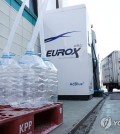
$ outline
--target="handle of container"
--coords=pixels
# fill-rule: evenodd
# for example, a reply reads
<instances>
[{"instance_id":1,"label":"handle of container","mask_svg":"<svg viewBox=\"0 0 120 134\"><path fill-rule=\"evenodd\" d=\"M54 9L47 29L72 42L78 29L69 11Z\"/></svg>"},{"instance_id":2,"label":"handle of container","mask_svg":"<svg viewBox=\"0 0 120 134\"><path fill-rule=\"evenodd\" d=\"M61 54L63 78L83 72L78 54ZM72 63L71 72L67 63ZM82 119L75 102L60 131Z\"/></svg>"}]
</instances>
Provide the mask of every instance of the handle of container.
<instances>
[{"instance_id":1,"label":"handle of container","mask_svg":"<svg viewBox=\"0 0 120 134\"><path fill-rule=\"evenodd\" d=\"M43 18L46 12L47 4L48 4L48 0L44 0L44 1L41 5L39 4L39 6L38 10L39 8L38 13L38 18L33 32L32 37L29 43L28 42L27 50L30 51L34 51L34 48L35 42L37 38L39 32L40 32L40 36L41 34L40 39L41 49L41 53L43 56L43 51L42 51L45 46L44 39L44 35L43 22ZM46 55L45 52L44 50L44 55ZM37 2L39 3L39 1Z\"/></svg>"}]
</instances>

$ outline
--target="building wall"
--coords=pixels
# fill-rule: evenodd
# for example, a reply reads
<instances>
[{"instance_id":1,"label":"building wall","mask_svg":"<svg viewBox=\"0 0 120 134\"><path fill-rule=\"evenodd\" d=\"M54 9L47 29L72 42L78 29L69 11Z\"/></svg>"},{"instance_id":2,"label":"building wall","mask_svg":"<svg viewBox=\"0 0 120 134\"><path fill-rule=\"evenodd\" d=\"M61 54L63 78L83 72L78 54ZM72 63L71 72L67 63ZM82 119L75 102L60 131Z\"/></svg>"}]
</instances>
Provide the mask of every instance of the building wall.
<instances>
[{"instance_id":1,"label":"building wall","mask_svg":"<svg viewBox=\"0 0 120 134\"><path fill-rule=\"evenodd\" d=\"M20 3L16 2L19 0L0 0L0 56L2 53L2 51L7 43L8 37L12 26L16 16L18 8L20 7ZM12 46L10 52L15 54L20 55L24 53L28 43L30 41L34 27L35 21L36 21L35 16L34 18L28 9L24 12L24 13L21 20L16 32L15 35ZM37 38L35 45L35 51L40 52L39 38Z\"/></svg>"}]
</instances>

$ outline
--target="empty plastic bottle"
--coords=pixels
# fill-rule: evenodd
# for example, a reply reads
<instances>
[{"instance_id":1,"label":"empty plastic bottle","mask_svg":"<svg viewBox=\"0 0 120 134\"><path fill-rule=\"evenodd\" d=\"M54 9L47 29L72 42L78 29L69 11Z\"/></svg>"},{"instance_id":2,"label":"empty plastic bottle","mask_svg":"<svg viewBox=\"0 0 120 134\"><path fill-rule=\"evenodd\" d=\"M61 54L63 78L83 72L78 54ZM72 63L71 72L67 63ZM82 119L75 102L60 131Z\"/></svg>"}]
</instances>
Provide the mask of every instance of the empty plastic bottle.
<instances>
[{"instance_id":1,"label":"empty plastic bottle","mask_svg":"<svg viewBox=\"0 0 120 134\"><path fill-rule=\"evenodd\" d=\"M51 63L48 59L44 58L44 60L43 58L44 62L48 68L49 69L48 72L48 84L47 97L48 101L53 102L54 102L54 103L58 101L58 72L56 68L53 63Z\"/></svg>"},{"instance_id":2,"label":"empty plastic bottle","mask_svg":"<svg viewBox=\"0 0 120 134\"><path fill-rule=\"evenodd\" d=\"M12 64L8 65L7 68L6 68L9 73L9 77L8 78L10 83L9 84L10 87L8 88L10 88L8 94L9 92L9 95L6 99L9 104L14 107L20 107L18 106L22 103L23 99L23 71L21 67L19 65L14 59L12 62Z\"/></svg>"},{"instance_id":3,"label":"empty plastic bottle","mask_svg":"<svg viewBox=\"0 0 120 134\"><path fill-rule=\"evenodd\" d=\"M25 55L20 59L20 64L21 64L24 71L24 85L23 83L24 87L23 87L25 90L25 97L27 100L25 101L29 102L25 105L27 106L24 107L29 107L33 108L33 107L37 108L35 107L40 107L46 104L47 102L46 96L47 88L46 83L47 85L46 68L47 68L43 61L39 56L35 55L34 54L32 51L27 51ZM27 104L29 104L31 105L27 105Z\"/></svg>"},{"instance_id":4,"label":"empty plastic bottle","mask_svg":"<svg viewBox=\"0 0 120 134\"><path fill-rule=\"evenodd\" d=\"M1 61L0 69L1 67L0 74L1 78L0 87L0 95L1 99L0 103L3 105L8 105L15 106L19 105L20 102L21 104L23 92L22 89L22 70L20 66L18 65L16 61L9 56L8 55L4 55Z\"/></svg>"},{"instance_id":5,"label":"empty plastic bottle","mask_svg":"<svg viewBox=\"0 0 120 134\"><path fill-rule=\"evenodd\" d=\"M9 76L8 73L6 71L8 70L4 69L7 67L5 66L7 65L3 64L3 60L4 60L6 59L1 59L0 64L0 79L1 77L0 84L0 105L8 105L6 101L7 88L8 89L9 88L8 85L9 87L8 82L9 84L8 77Z\"/></svg>"}]
</instances>

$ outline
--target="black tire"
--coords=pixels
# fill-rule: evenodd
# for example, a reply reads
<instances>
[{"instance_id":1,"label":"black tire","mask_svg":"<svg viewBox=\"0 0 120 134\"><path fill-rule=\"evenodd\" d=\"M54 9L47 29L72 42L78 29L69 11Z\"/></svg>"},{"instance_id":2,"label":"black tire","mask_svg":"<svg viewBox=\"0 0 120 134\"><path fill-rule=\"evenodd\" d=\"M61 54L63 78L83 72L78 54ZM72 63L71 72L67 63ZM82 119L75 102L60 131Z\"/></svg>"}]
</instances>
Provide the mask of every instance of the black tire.
<instances>
[{"instance_id":1,"label":"black tire","mask_svg":"<svg viewBox=\"0 0 120 134\"><path fill-rule=\"evenodd\" d=\"M109 86L107 86L107 91L110 93L114 92L113 91L113 87Z\"/></svg>"},{"instance_id":2,"label":"black tire","mask_svg":"<svg viewBox=\"0 0 120 134\"><path fill-rule=\"evenodd\" d=\"M111 92L113 92L113 88L111 86L110 91Z\"/></svg>"}]
</instances>

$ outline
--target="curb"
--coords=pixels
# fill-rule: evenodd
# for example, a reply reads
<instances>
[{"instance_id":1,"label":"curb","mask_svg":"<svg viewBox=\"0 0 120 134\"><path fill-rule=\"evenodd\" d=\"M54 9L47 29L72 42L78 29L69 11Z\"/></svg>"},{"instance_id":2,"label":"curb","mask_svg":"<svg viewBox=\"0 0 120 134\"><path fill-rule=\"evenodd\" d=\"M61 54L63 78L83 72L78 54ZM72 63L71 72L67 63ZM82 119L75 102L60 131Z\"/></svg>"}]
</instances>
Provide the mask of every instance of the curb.
<instances>
[{"instance_id":1,"label":"curb","mask_svg":"<svg viewBox=\"0 0 120 134\"><path fill-rule=\"evenodd\" d=\"M101 102L105 100L105 98L102 98L102 100L100 100L90 112L81 120L77 123L75 124L74 125L71 129L68 130L67 134L74 134L76 131L83 123L90 115L98 106Z\"/></svg>"}]
</instances>

